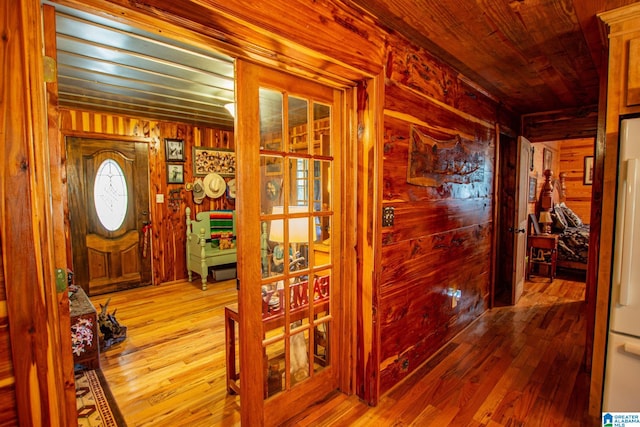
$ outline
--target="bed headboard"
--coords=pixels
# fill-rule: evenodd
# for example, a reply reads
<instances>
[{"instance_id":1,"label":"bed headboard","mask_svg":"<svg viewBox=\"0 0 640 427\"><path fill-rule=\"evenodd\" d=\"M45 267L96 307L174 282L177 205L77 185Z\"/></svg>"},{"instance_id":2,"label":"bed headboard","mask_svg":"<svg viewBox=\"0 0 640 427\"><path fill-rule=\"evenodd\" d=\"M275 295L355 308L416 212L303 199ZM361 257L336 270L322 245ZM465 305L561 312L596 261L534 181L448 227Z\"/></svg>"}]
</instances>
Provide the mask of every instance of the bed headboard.
<instances>
[{"instance_id":1,"label":"bed headboard","mask_svg":"<svg viewBox=\"0 0 640 427\"><path fill-rule=\"evenodd\" d=\"M553 173L550 169L546 169L543 173L545 181L544 181L540 195L539 204L539 211L551 211L553 207L554 203L554 190Z\"/></svg>"},{"instance_id":2,"label":"bed headboard","mask_svg":"<svg viewBox=\"0 0 640 427\"><path fill-rule=\"evenodd\" d=\"M566 189L567 191L566 182L566 172L560 172L558 176L559 176L557 181L556 179L556 184L554 187L558 190L557 193L559 201L560 202L565 202L566 200Z\"/></svg>"}]
</instances>

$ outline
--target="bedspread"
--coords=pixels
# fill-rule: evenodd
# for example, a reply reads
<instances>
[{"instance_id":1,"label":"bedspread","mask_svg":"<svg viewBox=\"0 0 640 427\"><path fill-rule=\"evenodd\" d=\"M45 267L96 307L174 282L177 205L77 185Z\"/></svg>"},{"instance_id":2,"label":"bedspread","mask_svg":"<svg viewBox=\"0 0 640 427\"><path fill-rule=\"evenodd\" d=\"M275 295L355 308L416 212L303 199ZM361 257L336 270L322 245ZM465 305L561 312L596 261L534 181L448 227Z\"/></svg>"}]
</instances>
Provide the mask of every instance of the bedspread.
<instances>
[{"instance_id":1,"label":"bedspread","mask_svg":"<svg viewBox=\"0 0 640 427\"><path fill-rule=\"evenodd\" d=\"M588 260L589 236L589 225L585 224L578 227L568 227L559 235L558 250L558 259L563 260L583 263L586 264Z\"/></svg>"}]
</instances>

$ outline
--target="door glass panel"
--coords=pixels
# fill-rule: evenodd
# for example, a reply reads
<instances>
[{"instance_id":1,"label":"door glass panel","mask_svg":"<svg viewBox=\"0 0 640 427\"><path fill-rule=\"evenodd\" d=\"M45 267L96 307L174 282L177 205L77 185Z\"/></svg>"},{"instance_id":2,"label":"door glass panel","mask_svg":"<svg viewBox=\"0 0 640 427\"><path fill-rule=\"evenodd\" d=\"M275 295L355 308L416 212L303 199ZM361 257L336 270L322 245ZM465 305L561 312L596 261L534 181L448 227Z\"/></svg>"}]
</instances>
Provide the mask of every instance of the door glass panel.
<instances>
[{"instance_id":1,"label":"door glass panel","mask_svg":"<svg viewBox=\"0 0 640 427\"><path fill-rule=\"evenodd\" d=\"M291 190L289 194L290 206L302 206L306 207L306 211L308 211L309 201L309 160L300 158L291 158L289 162L290 179L290 183Z\"/></svg>"},{"instance_id":2,"label":"door glass panel","mask_svg":"<svg viewBox=\"0 0 640 427\"><path fill-rule=\"evenodd\" d=\"M124 172L117 162L112 159L107 159L101 163L96 174L94 185L94 202L97 215L102 225L109 231L114 231L121 227L126 216L128 208L128 192Z\"/></svg>"},{"instance_id":3,"label":"door glass panel","mask_svg":"<svg viewBox=\"0 0 640 427\"><path fill-rule=\"evenodd\" d=\"M331 217L329 216L316 216L312 218L314 226L313 232L314 232L313 254L314 258L313 262L315 266L323 266L329 264L331 259L330 229Z\"/></svg>"},{"instance_id":4,"label":"door glass panel","mask_svg":"<svg viewBox=\"0 0 640 427\"><path fill-rule=\"evenodd\" d=\"M284 161L282 157L274 156L263 156L261 158L261 178L262 185L260 193L261 203L261 213L270 213L272 207L276 205L283 205L284 202L282 193Z\"/></svg>"},{"instance_id":5,"label":"door glass panel","mask_svg":"<svg viewBox=\"0 0 640 427\"><path fill-rule=\"evenodd\" d=\"M288 257L285 257L284 240L284 220L279 219L263 222L261 238L262 265L263 277L269 277L283 275L285 268L288 269L289 261Z\"/></svg>"},{"instance_id":6,"label":"door glass panel","mask_svg":"<svg viewBox=\"0 0 640 427\"><path fill-rule=\"evenodd\" d=\"M330 107L302 97L261 88L260 95L261 133L260 172L261 214L260 223L261 243L262 287L265 364L265 398L289 389L330 365L328 338L332 320L330 313L330 280L333 265L329 242L333 215L330 184L332 168L330 137Z\"/></svg>"},{"instance_id":7,"label":"door glass panel","mask_svg":"<svg viewBox=\"0 0 640 427\"><path fill-rule=\"evenodd\" d=\"M291 96L289 99L288 118L289 130L290 151L299 154L309 154L308 111L308 100Z\"/></svg>"},{"instance_id":8,"label":"door glass panel","mask_svg":"<svg viewBox=\"0 0 640 427\"><path fill-rule=\"evenodd\" d=\"M274 342L265 346L265 363L264 370L266 377L266 381L264 395L265 398L272 397L285 390L285 382L286 378L285 371L285 342L283 339L279 339ZM272 335L278 335L278 331L269 331L267 335L267 339L271 338Z\"/></svg>"},{"instance_id":9,"label":"door glass panel","mask_svg":"<svg viewBox=\"0 0 640 427\"><path fill-rule=\"evenodd\" d=\"M282 93L274 90L259 88L259 100L261 135L261 149L272 151L283 151L283 97Z\"/></svg>"},{"instance_id":10,"label":"door glass panel","mask_svg":"<svg viewBox=\"0 0 640 427\"><path fill-rule=\"evenodd\" d=\"M330 186L331 170L331 161L325 161L315 160L313 163L313 179L312 183L313 193L313 211L329 211L331 208L331 190Z\"/></svg>"},{"instance_id":11,"label":"door glass panel","mask_svg":"<svg viewBox=\"0 0 640 427\"><path fill-rule=\"evenodd\" d=\"M314 116L313 121L314 125L313 144L315 153L324 156L331 156L330 132L330 114L331 110L329 106L317 103L314 103Z\"/></svg>"}]
</instances>

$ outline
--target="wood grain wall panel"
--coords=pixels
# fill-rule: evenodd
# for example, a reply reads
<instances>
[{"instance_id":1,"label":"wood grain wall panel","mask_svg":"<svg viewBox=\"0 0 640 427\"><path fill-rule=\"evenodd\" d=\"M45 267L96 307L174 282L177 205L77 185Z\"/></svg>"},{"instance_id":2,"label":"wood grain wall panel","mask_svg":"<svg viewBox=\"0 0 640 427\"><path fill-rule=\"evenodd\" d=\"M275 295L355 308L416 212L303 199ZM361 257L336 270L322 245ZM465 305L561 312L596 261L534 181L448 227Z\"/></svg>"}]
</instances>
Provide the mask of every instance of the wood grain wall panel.
<instances>
[{"instance_id":1,"label":"wood grain wall panel","mask_svg":"<svg viewBox=\"0 0 640 427\"><path fill-rule=\"evenodd\" d=\"M492 209L494 163L498 110L491 100L426 53L399 43L390 50L385 91L384 153L382 194L384 207L394 207L394 222L392 226L382 228L382 272L379 286L380 370L380 393L384 393L409 374L488 307L491 257L493 236ZM427 186L408 184L409 154L411 147L416 134L446 141L458 136L460 147L454 161L466 162L465 155L471 163L472 152L482 153L482 179L457 181L449 176L437 177L438 184ZM453 304L448 289L461 292L461 299Z\"/></svg>"},{"instance_id":2,"label":"wood grain wall panel","mask_svg":"<svg viewBox=\"0 0 640 427\"><path fill-rule=\"evenodd\" d=\"M460 268L458 256L446 250L440 255L447 260L439 266L431 265L423 278L419 281L398 286L395 292L382 298L379 312L382 332L381 343L381 392L387 390L416 368L479 315L488 308L488 298L489 276L486 266L486 259L490 257L490 240L485 238L484 233L480 233L472 242L487 241L474 250L464 249L465 255L465 269ZM460 290L463 296L456 306L452 307L452 298L446 294L449 288Z\"/></svg>"},{"instance_id":3,"label":"wood grain wall panel","mask_svg":"<svg viewBox=\"0 0 640 427\"><path fill-rule=\"evenodd\" d=\"M414 201L402 203L385 203L385 205L394 207L395 223L394 227L387 227L383 228L382 242L384 246L408 240L417 235L421 236L432 235L477 224L483 224L491 221L491 208L486 199L476 198L472 199L456 199L444 201L434 201L429 203L429 209L425 209L424 201Z\"/></svg>"},{"instance_id":4,"label":"wood grain wall panel","mask_svg":"<svg viewBox=\"0 0 640 427\"><path fill-rule=\"evenodd\" d=\"M462 76L456 71L423 49L415 48L404 39L392 33L389 37L389 45L394 47L388 50L387 66L387 76L389 80L416 91L426 96L477 118L490 122L495 121L497 111L501 108L497 102L481 89ZM507 127L518 129L515 121L510 120Z\"/></svg>"},{"instance_id":5,"label":"wood grain wall panel","mask_svg":"<svg viewBox=\"0 0 640 427\"><path fill-rule=\"evenodd\" d=\"M566 173L566 204L586 223L590 223L592 185L584 185L584 169L585 157L590 156L594 156L595 142L595 138L585 138L583 139L560 141L560 158L559 171Z\"/></svg>"},{"instance_id":6,"label":"wood grain wall panel","mask_svg":"<svg viewBox=\"0 0 640 427\"><path fill-rule=\"evenodd\" d=\"M65 134L85 134L89 137L137 137L147 140L149 144L150 214L152 222L152 227L150 243L153 273L153 283L158 284L187 278L185 254L186 221L185 208L190 207L194 216L199 211L218 209L234 209L234 199L226 199L226 195L214 200L207 198L199 205L194 203L190 192L186 191L184 184L167 184L164 138L185 139L185 183L193 181L192 164L193 146L199 146L225 148L233 149L234 137L231 131L193 126L185 123L172 123L84 111L61 109L61 131ZM164 203L155 203L156 194L164 194ZM173 203L172 198L178 199Z\"/></svg>"},{"instance_id":7,"label":"wood grain wall panel","mask_svg":"<svg viewBox=\"0 0 640 427\"><path fill-rule=\"evenodd\" d=\"M15 386L15 379L12 361L11 343L8 324L8 316L7 309L2 250L2 246L0 243L0 423L3 425L18 425Z\"/></svg>"}]
</instances>

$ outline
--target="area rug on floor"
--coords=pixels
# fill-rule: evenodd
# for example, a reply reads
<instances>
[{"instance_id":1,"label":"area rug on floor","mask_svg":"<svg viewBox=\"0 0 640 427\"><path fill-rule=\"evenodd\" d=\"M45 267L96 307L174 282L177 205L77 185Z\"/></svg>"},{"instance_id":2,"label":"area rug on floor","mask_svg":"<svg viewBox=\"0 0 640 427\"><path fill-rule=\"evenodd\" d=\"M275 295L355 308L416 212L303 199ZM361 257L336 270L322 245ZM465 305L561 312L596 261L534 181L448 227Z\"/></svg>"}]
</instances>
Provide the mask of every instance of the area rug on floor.
<instances>
[{"instance_id":1,"label":"area rug on floor","mask_svg":"<svg viewBox=\"0 0 640 427\"><path fill-rule=\"evenodd\" d=\"M126 427L126 424L118 408L101 371L97 370L80 371L75 373L76 395L76 401L78 417L78 425L82 427Z\"/></svg>"}]
</instances>

